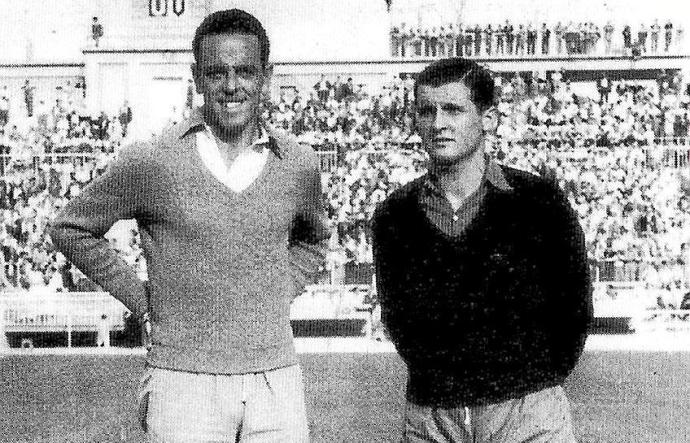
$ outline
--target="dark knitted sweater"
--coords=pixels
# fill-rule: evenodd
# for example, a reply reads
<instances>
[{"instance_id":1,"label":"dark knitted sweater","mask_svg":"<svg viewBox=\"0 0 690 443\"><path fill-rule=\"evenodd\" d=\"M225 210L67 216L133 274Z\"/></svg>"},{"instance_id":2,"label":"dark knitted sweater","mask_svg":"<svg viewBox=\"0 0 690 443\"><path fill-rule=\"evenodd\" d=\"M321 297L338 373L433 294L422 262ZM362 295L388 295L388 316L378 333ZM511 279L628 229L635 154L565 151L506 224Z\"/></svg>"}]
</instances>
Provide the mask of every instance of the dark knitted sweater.
<instances>
[{"instance_id":1,"label":"dark knitted sweater","mask_svg":"<svg viewBox=\"0 0 690 443\"><path fill-rule=\"evenodd\" d=\"M530 174L508 168L502 168L513 190L503 191L491 186L479 214L460 237L449 237L428 220L418 203L421 178L395 192L377 208L373 220L374 250L378 291L382 306L383 321L409 370L408 399L418 404L451 407L492 403L519 396L561 383L574 367L583 349L588 324L592 314L591 289L583 234L576 215L557 186Z\"/></svg>"}]
</instances>

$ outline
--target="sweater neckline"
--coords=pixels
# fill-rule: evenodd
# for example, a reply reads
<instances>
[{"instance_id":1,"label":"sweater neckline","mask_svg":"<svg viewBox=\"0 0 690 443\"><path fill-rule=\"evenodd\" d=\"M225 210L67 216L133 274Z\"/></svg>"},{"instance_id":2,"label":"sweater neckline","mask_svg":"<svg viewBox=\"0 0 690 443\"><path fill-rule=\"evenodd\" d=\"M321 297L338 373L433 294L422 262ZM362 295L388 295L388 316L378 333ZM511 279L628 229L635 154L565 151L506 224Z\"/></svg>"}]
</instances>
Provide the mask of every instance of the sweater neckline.
<instances>
[{"instance_id":1,"label":"sweater neckline","mask_svg":"<svg viewBox=\"0 0 690 443\"><path fill-rule=\"evenodd\" d=\"M194 168L202 171L201 174L209 181L213 183L216 188L221 188L223 193L228 194L236 198L241 198L254 192L255 188L261 187L273 171L274 164L276 155L270 150L266 161L259 175L246 187L239 192L235 191L219 180L206 166L201 158L196 142L196 138L192 138L191 149L190 148Z\"/></svg>"}]
</instances>

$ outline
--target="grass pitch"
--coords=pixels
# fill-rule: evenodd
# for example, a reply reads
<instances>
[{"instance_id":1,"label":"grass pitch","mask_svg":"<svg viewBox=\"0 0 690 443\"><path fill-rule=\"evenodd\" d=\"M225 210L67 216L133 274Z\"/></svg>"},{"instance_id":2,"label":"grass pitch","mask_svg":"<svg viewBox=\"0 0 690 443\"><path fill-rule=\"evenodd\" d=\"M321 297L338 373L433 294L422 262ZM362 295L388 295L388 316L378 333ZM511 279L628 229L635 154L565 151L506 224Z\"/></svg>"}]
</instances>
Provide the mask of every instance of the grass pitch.
<instances>
[{"instance_id":1,"label":"grass pitch","mask_svg":"<svg viewBox=\"0 0 690 443\"><path fill-rule=\"evenodd\" d=\"M87 355L14 355L0 358L0 442L137 442L143 439L135 417L135 389L143 368L143 356ZM602 351L586 353L565 386L572 403L576 431L581 442L679 442L690 442L690 352L655 353L645 352ZM301 354L312 437L314 442L394 442L399 438L404 402L405 369L396 354Z\"/></svg>"}]
</instances>

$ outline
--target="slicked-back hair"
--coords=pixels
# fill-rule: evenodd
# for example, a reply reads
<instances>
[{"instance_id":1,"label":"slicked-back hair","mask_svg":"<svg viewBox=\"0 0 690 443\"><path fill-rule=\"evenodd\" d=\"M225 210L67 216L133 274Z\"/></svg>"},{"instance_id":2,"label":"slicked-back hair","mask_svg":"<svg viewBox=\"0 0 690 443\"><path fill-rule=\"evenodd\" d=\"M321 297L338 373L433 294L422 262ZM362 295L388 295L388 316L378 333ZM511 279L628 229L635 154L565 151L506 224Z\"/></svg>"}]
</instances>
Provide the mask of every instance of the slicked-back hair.
<instances>
[{"instance_id":1,"label":"slicked-back hair","mask_svg":"<svg viewBox=\"0 0 690 443\"><path fill-rule=\"evenodd\" d=\"M421 85L436 87L451 83L461 82L470 89L472 101L481 113L495 105L495 92L494 81L490 72L475 62L461 57L455 57L438 60L430 64L416 76L414 89L415 97L417 97L418 90Z\"/></svg>"},{"instance_id":2,"label":"slicked-back hair","mask_svg":"<svg viewBox=\"0 0 690 443\"><path fill-rule=\"evenodd\" d=\"M268 63L270 45L267 34L262 24L257 18L243 10L237 9L229 9L215 12L206 17L197 28L192 43L192 48L195 61L198 62L200 57L200 48L203 37L208 35L231 34L241 34L256 35L258 39L262 66L265 68Z\"/></svg>"}]
</instances>

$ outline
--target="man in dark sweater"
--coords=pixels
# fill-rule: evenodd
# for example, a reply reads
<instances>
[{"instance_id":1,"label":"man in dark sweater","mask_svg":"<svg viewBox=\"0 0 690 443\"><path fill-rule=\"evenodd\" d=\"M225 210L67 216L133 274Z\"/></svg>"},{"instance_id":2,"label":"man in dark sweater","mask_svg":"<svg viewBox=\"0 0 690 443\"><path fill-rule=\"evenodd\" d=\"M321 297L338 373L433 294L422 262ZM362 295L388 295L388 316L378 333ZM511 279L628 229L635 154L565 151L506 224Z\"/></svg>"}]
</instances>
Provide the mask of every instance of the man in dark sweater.
<instances>
[{"instance_id":1,"label":"man in dark sweater","mask_svg":"<svg viewBox=\"0 0 690 443\"><path fill-rule=\"evenodd\" d=\"M309 281L314 281L323 258L321 243L327 237L323 220L318 162L314 151L278 133L269 132L260 124L261 96L267 94L271 68L268 62L269 44L264 28L256 18L237 9L212 13L197 28L192 45L195 63L191 66L197 91L205 97L203 108L153 141L124 149L106 172L69 203L52 225L51 236L56 246L87 275L121 301L152 330L146 371L140 387L140 418L150 442L233 441L309 441L302 381L289 320L290 303ZM103 235L118 219L137 219L150 280L146 286L109 246Z\"/></svg>"},{"instance_id":2,"label":"man in dark sweater","mask_svg":"<svg viewBox=\"0 0 690 443\"><path fill-rule=\"evenodd\" d=\"M382 319L409 372L403 441L415 442L524 442L574 442L570 407L561 385L575 366L582 351L592 310L590 284L583 234L576 215L557 185L531 174L498 165L484 153L485 132L495 129L494 84L489 73L472 61L458 58L435 61L417 76L415 124L430 158L428 173L392 193L376 210L372 221L377 287L382 309Z\"/></svg>"}]
</instances>

